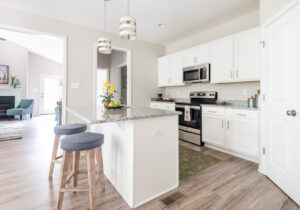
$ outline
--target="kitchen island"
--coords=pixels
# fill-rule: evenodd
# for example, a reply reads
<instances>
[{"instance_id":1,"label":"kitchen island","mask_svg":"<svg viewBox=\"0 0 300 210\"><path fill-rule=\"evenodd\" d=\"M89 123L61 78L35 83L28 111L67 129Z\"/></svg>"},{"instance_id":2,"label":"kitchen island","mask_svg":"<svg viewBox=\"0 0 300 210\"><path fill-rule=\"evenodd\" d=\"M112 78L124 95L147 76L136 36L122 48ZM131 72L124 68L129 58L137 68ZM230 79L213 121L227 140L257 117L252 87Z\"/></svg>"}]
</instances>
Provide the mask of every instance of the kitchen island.
<instances>
[{"instance_id":1,"label":"kitchen island","mask_svg":"<svg viewBox=\"0 0 300 210\"><path fill-rule=\"evenodd\" d=\"M119 110L110 110L106 112L102 111L104 109L96 110L85 107L68 107L67 111L71 114L79 118L89 124L91 132L96 132L104 134L105 138L103 148L104 174L131 208L135 208L161 195L178 187L179 182L178 119L180 113L171 111L137 107L126 107Z\"/></svg>"}]
</instances>

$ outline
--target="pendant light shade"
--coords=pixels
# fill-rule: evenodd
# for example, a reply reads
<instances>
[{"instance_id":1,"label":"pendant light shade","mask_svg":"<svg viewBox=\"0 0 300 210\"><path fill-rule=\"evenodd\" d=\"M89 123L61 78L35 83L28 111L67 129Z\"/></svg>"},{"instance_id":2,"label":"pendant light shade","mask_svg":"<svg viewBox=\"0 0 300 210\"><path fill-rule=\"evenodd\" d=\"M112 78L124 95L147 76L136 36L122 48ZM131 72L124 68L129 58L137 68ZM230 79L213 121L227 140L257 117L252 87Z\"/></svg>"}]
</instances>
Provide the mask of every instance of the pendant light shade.
<instances>
[{"instance_id":1,"label":"pendant light shade","mask_svg":"<svg viewBox=\"0 0 300 210\"><path fill-rule=\"evenodd\" d=\"M120 34L121 39L131 40L135 40L136 38L136 22L135 18L133 18L129 16L129 0L127 0L127 16L120 19L120 31L119 36Z\"/></svg>"},{"instance_id":2,"label":"pendant light shade","mask_svg":"<svg viewBox=\"0 0 300 210\"><path fill-rule=\"evenodd\" d=\"M134 18L127 16L129 17L124 17L120 19L120 34L121 39L131 40L135 40L136 38L136 20Z\"/></svg>"},{"instance_id":3,"label":"pendant light shade","mask_svg":"<svg viewBox=\"0 0 300 210\"><path fill-rule=\"evenodd\" d=\"M100 37L98 40L98 52L102 54L110 54L112 53L112 49L111 40L108 38L104 37Z\"/></svg>"},{"instance_id":4,"label":"pendant light shade","mask_svg":"<svg viewBox=\"0 0 300 210\"><path fill-rule=\"evenodd\" d=\"M109 0L104 0L104 27L105 35L104 37L100 37L98 40L98 52L102 54L111 54L112 50L112 44L111 40L107 37L106 32L106 1L107 1Z\"/></svg>"}]
</instances>

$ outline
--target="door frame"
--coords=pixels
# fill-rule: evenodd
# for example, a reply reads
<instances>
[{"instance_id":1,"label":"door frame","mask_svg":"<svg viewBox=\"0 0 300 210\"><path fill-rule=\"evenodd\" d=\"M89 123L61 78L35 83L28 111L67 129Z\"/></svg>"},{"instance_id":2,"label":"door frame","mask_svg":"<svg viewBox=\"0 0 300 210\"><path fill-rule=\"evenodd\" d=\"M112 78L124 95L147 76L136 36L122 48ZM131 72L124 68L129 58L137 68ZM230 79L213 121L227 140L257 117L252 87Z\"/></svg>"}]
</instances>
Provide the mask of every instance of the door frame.
<instances>
[{"instance_id":1,"label":"door frame","mask_svg":"<svg viewBox=\"0 0 300 210\"><path fill-rule=\"evenodd\" d=\"M264 71L266 63L265 62L266 57L265 54L266 52L262 46L261 59L261 94L262 98L261 103L261 112L260 117L261 125L260 140L261 138L260 147L260 162L259 166L258 171L264 175L266 175L266 156L264 152L267 148L266 149L267 144L266 135L266 129L265 125L266 121L266 109L267 109L265 101L266 94L266 90L265 81L267 78L266 72ZM292 2L288 4L280 10L274 15L265 23L261 25L261 36L262 44L266 38L266 28L285 14L300 3L300 0L292 0Z\"/></svg>"},{"instance_id":2,"label":"door frame","mask_svg":"<svg viewBox=\"0 0 300 210\"><path fill-rule=\"evenodd\" d=\"M118 51L125 52L126 54L127 75L127 106L131 106L132 104L132 66L131 61L132 63L131 56L131 49L124 48L116 46L112 46L112 50L116 50ZM97 79L97 71L98 67L97 63L98 59L98 46L97 42L94 42L94 46L93 51L94 59L93 84L93 93L92 102L94 109L94 113L96 113L97 103L97 93L96 89ZM125 64L120 64L123 65Z\"/></svg>"},{"instance_id":3,"label":"door frame","mask_svg":"<svg viewBox=\"0 0 300 210\"><path fill-rule=\"evenodd\" d=\"M6 30L14 30L12 31L27 33L43 35L55 37L61 39L63 42L63 50L62 69L62 83L63 87L62 104L62 124L66 123L66 115L67 95L67 75L68 77L67 70L67 55L68 51L67 46L68 37L66 35L50 33L30 29L26 28L12 26L10 25L0 24L0 28ZM26 69L27 79L27 85L28 83L28 68ZM26 93L26 98L28 95L28 84L27 86Z\"/></svg>"},{"instance_id":4,"label":"door frame","mask_svg":"<svg viewBox=\"0 0 300 210\"><path fill-rule=\"evenodd\" d=\"M39 107L38 112L38 114L41 115L41 111L42 105L40 99L41 101L41 99L40 95L41 97L42 83L42 79L47 78L55 78L61 80L62 80L62 77L61 76L53 75L42 74L41 76L40 74L40 81L39 90L39 94L38 109Z\"/></svg>"}]
</instances>

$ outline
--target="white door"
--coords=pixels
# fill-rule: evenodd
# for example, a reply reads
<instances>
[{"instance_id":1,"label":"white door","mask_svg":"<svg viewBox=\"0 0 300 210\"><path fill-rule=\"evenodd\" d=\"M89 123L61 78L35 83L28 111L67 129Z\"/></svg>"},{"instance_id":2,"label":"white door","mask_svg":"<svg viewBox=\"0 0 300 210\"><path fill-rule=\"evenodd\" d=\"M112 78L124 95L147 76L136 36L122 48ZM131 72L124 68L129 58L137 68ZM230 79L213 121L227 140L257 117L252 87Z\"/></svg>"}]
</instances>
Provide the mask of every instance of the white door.
<instances>
[{"instance_id":1,"label":"white door","mask_svg":"<svg viewBox=\"0 0 300 210\"><path fill-rule=\"evenodd\" d=\"M260 80L260 70L261 62L260 64L261 57L260 48L261 50L260 41L260 32L259 28L258 28L243 32L235 36L234 41L234 61L235 81L255 81Z\"/></svg>"},{"instance_id":2,"label":"white door","mask_svg":"<svg viewBox=\"0 0 300 210\"><path fill-rule=\"evenodd\" d=\"M211 64L211 82L216 83L229 82L234 80L233 63L233 39L234 38L230 37L229 38L225 38L220 40L214 41L211 45L210 51L211 55L210 54Z\"/></svg>"},{"instance_id":3,"label":"white door","mask_svg":"<svg viewBox=\"0 0 300 210\"><path fill-rule=\"evenodd\" d=\"M158 66L159 64L158 71L158 86L161 87L168 86L170 83L170 57L168 56L163 56L165 57L160 57L158 60Z\"/></svg>"},{"instance_id":4,"label":"white door","mask_svg":"<svg viewBox=\"0 0 300 210\"><path fill-rule=\"evenodd\" d=\"M57 102L61 100L62 94L62 88L60 84L61 80L60 76L42 75L40 78L40 90L39 109L39 114L51 114L55 113L55 107L57 106Z\"/></svg>"},{"instance_id":5,"label":"white door","mask_svg":"<svg viewBox=\"0 0 300 210\"><path fill-rule=\"evenodd\" d=\"M225 131L225 122L224 117L218 116L207 115L203 115L202 118L202 134L203 142L210 143L217 146L225 146L225 136L226 138Z\"/></svg>"},{"instance_id":6,"label":"white door","mask_svg":"<svg viewBox=\"0 0 300 210\"><path fill-rule=\"evenodd\" d=\"M264 61L263 92L266 96L266 101L263 105L264 123L266 146L266 175L284 191L295 201L300 205L300 114L300 96L299 92L300 88L300 26L299 22L300 18L300 7L298 4L279 17L270 24L264 27L264 37L266 45L264 52Z\"/></svg>"},{"instance_id":7,"label":"white door","mask_svg":"<svg viewBox=\"0 0 300 210\"><path fill-rule=\"evenodd\" d=\"M171 79L172 85L176 86L183 85L184 85L183 80L183 56L182 52L177 52L179 53L175 53L171 55L170 56L170 63Z\"/></svg>"},{"instance_id":8,"label":"white door","mask_svg":"<svg viewBox=\"0 0 300 210\"><path fill-rule=\"evenodd\" d=\"M228 118L227 121L227 140L226 144L229 149L233 151L239 152L258 158L259 151L258 147L259 137L259 129L257 120L240 119L234 118Z\"/></svg>"}]
</instances>

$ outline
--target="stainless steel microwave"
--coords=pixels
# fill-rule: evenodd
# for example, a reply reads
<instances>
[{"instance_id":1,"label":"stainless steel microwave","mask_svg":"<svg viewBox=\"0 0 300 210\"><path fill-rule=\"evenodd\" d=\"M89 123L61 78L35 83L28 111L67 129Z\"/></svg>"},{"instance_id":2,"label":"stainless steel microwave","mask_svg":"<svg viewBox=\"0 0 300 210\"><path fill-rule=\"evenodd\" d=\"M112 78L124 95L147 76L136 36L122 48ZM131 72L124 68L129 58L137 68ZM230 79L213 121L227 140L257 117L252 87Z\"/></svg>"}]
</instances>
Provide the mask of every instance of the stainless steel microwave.
<instances>
[{"instance_id":1,"label":"stainless steel microwave","mask_svg":"<svg viewBox=\"0 0 300 210\"><path fill-rule=\"evenodd\" d=\"M204 63L206 64L196 65L198 66L187 67L183 69L183 82L186 83L206 82L210 82L210 64L208 63Z\"/></svg>"}]
</instances>

